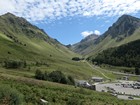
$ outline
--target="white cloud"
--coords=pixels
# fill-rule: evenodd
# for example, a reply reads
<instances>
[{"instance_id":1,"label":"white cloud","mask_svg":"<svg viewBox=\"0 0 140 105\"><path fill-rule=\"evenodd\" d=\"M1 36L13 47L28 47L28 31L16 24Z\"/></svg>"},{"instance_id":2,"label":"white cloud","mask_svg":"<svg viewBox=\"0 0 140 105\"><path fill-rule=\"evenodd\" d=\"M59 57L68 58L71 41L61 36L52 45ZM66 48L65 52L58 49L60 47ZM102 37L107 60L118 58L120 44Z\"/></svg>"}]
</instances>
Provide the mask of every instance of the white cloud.
<instances>
[{"instance_id":1,"label":"white cloud","mask_svg":"<svg viewBox=\"0 0 140 105\"><path fill-rule=\"evenodd\" d=\"M90 36L89 35L93 34L93 31L85 31L80 34L84 37Z\"/></svg>"},{"instance_id":2,"label":"white cloud","mask_svg":"<svg viewBox=\"0 0 140 105\"><path fill-rule=\"evenodd\" d=\"M99 35L101 35L100 31L96 30L95 29L94 34Z\"/></svg>"},{"instance_id":3,"label":"white cloud","mask_svg":"<svg viewBox=\"0 0 140 105\"><path fill-rule=\"evenodd\" d=\"M77 15L86 17L93 16L109 16L107 17L114 16L118 16L124 14L138 13L140 10L140 0L0 0L0 15L6 13L6 12L10 12L23 17L31 21L36 21L53 20L58 19L69 16L77 16Z\"/></svg>"},{"instance_id":4,"label":"white cloud","mask_svg":"<svg viewBox=\"0 0 140 105\"><path fill-rule=\"evenodd\" d=\"M91 13L86 11L86 12L83 13L83 16L90 16L91 14Z\"/></svg>"}]
</instances>

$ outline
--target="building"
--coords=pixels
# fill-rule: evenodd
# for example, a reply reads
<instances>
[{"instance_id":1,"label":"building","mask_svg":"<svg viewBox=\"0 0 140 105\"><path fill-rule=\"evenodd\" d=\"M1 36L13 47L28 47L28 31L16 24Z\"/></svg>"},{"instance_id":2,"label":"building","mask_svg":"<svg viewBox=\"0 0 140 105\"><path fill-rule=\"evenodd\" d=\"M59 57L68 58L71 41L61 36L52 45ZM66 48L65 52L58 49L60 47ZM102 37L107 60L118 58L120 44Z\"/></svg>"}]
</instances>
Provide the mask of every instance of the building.
<instances>
[{"instance_id":1,"label":"building","mask_svg":"<svg viewBox=\"0 0 140 105\"><path fill-rule=\"evenodd\" d=\"M95 85L92 85L87 82L88 81L82 80L80 80L76 82L76 86L83 87L88 89L95 90L96 86L95 88Z\"/></svg>"},{"instance_id":2,"label":"building","mask_svg":"<svg viewBox=\"0 0 140 105\"><path fill-rule=\"evenodd\" d=\"M93 77L91 78L93 82L103 82L103 78L101 77Z\"/></svg>"},{"instance_id":3,"label":"building","mask_svg":"<svg viewBox=\"0 0 140 105\"><path fill-rule=\"evenodd\" d=\"M124 76L123 75L122 80L124 80L128 81L129 79L129 77L128 76Z\"/></svg>"},{"instance_id":4,"label":"building","mask_svg":"<svg viewBox=\"0 0 140 105\"><path fill-rule=\"evenodd\" d=\"M79 80L76 82L77 86L87 87L91 86L87 81L83 80Z\"/></svg>"}]
</instances>

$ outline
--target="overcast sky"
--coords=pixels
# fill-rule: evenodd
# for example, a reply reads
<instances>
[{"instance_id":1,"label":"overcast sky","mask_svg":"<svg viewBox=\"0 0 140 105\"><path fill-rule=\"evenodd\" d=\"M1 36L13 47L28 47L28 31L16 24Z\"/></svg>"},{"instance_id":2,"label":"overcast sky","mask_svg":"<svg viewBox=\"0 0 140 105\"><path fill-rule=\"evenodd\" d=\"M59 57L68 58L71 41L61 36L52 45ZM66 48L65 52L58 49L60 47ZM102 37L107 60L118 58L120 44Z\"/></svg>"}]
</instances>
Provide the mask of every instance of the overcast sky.
<instances>
[{"instance_id":1,"label":"overcast sky","mask_svg":"<svg viewBox=\"0 0 140 105\"><path fill-rule=\"evenodd\" d=\"M110 26L122 15L124 14L128 14L140 18L140 0L0 0L0 15L10 12L18 16L23 17L33 24L45 30L48 35L52 37L57 39L59 41L64 44L73 44L79 41L83 38L89 35L94 33L100 35L104 33L108 28Z\"/></svg>"}]
</instances>

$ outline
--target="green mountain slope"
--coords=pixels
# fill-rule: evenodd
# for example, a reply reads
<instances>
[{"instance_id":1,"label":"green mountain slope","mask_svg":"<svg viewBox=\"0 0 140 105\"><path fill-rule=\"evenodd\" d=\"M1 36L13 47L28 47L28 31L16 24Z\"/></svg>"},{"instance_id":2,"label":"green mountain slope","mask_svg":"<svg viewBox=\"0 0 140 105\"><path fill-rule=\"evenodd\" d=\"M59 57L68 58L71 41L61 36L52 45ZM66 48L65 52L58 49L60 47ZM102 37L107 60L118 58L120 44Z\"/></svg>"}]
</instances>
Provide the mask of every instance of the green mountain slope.
<instances>
[{"instance_id":1,"label":"green mountain slope","mask_svg":"<svg viewBox=\"0 0 140 105\"><path fill-rule=\"evenodd\" d=\"M140 67L140 48L139 50L140 42L140 38L139 40L133 41L129 43L119 46L120 47L110 48L108 49L103 51L103 52L99 54L93 59L92 60L93 62L97 62L99 64L105 63L106 64L117 66L133 67Z\"/></svg>"},{"instance_id":2,"label":"green mountain slope","mask_svg":"<svg viewBox=\"0 0 140 105\"><path fill-rule=\"evenodd\" d=\"M0 65L3 65L4 61L15 60L19 61L24 61L31 67L31 71L34 75L34 71L38 68L34 67L36 68L32 67L37 64L39 64L38 70L39 69L44 70L50 72L56 70L60 70L67 74L73 75L77 78L87 78L88 76L93 74L93 72L90 67L88 67L86 63L82 62L75 62L71 60L72 57L79 56L71 51L56 40L51 38L42 30L31 24L24 19L23 18L14 16L13 14L7 13L7 14L0 16Z\"/></svg>"},{"instance_id":3,"label":"green mountain slope","mask_svg":"<svg viewBox=\"0 0 140 105\"><path fill-rule=\"evenodd\" d=\"M94 56L100 52L101 52L106 49L112 47L120 46L121 45L135 40L140 39L140 19L138 19L138 18L127 15L124 15L122 16L110 27L109 28L105 33L95 40L92 41L93 43L81 51L84 52L81 54L89 56ZM78 50L77 48L76 50Z\"/></svg>"},{"instance_id":4,"label":"green mountain slope","mask_svg":"<svg viewBox=\"0 0 140 105\"><path fill-rule=\"evenodd\" d=\"M49 56L49 54L59 55L59 56L63 54L64 55L68 57L72 55L73 54L69 51L62 45L57 41L53 39L48 36L47 36L45 32L39 29L35 26L32 25L25 20L25 19L17 17L9 13L0 17L0 29L1 35L0 33L1 39L1 41L3 41L5 45L7 44L7 46L3 47L1 47L3 52L1 55L1 57L3 53L9 57L11 58L14 57L18 59L18 58L35 60L35 55L40 57ZM10 56L5 53L9 51L11 54ZM27 55L22 57L21 58L20 54ZM66 54L67 53L69 54Z\"/></svg>"}]
</instances>

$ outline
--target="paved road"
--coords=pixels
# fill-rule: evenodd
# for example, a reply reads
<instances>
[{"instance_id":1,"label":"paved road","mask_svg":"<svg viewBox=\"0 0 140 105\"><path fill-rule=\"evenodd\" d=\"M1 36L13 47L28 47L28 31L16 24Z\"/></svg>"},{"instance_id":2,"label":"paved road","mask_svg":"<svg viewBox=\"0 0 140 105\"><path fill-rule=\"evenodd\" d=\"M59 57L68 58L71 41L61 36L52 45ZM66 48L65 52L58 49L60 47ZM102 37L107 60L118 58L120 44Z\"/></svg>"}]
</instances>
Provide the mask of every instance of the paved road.
<instances>
[{"instance_id":1,"label":"paved road","mask_svg":"<svg viewBox=\"0 0 140 105\"><path fill-rule=\"evenodd\" d=\"M93 66L96 68L98 68L104 71L109 72L116 74L128 76L131 76L140 77L140 75L131 74L119 72L116 72L104 69L97 66Z\"/></svg>"},{"instance_id":2,"label":"paved road","mask_svg":"<svg viewBox=\"0 0 140 105\"><path fill-rule=\"evenodd\" d=\"M123 75L127 76L131 76L140 77L140 75L131 74L118 72L107 70L94 65L90 64L89 62L85 61L92 69L97 71L101 74L107 79L111 80L111 78L110 78L101 71L109 72L115 74ZM100 69L100 70L99 71L99 69Z\"/></svg>"}]
</instances>

